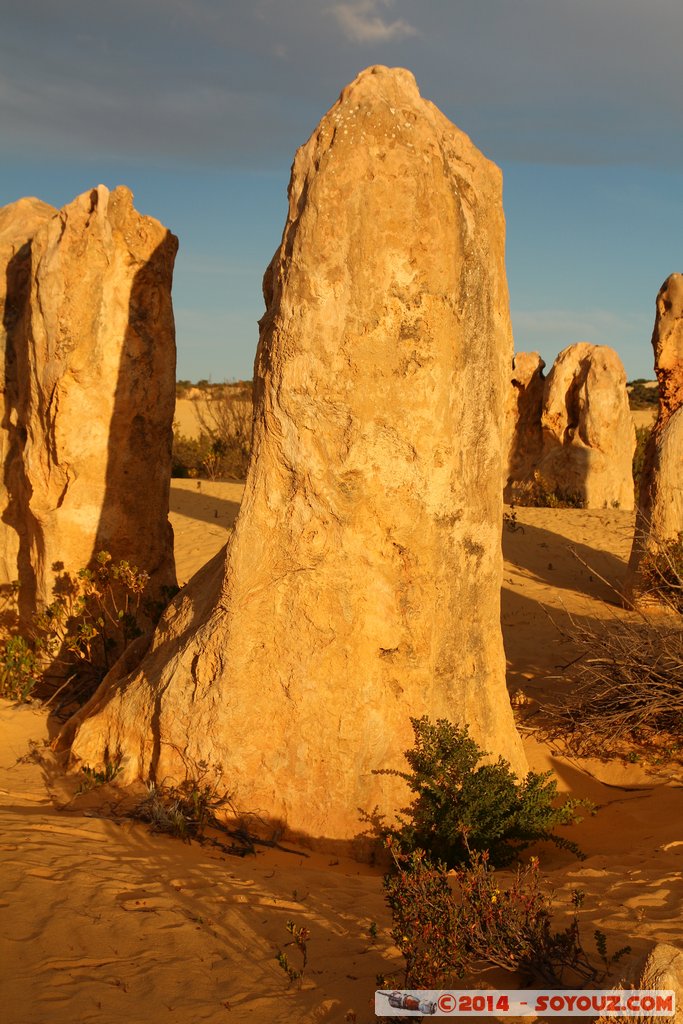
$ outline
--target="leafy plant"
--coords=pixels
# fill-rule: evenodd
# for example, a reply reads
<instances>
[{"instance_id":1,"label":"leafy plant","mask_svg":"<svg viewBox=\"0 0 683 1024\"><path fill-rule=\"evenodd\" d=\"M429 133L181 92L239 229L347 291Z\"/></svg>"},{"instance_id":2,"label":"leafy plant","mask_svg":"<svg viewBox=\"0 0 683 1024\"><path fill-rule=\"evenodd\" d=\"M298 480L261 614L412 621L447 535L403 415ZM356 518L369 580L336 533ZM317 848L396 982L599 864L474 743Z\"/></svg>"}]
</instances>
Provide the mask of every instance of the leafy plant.
<instances>
[{"instance_id":1,"label":"leafy plant","mask_svg":"<svg viewBox=\"0 0 683 1024\"><path fill-rule=\"evenodd\" d=\"M0 696L12 700L25 702L30 699L30 695L41 676L40 660L34 649L24 637L17 635L10 635L0 642Z\"/></svg>"},{"instance_id":2,"label":"leafy plant","mask_svg":"<svg viewBox=\"0 0 683 1024\"><path fill-rule=\"evenodd\" d=\"M405 960L404 988L440 989L452 978L478 968L496 966L512 972L522 972L530 979L540 977L551 986L602 981L612 965L631 950L626 946L609 958L604 933L594 932L600 964L584 950L577 916L584 894L574 893L572 918L565 930L553 931L551 900L542 890L537 859L532 858L526 866L519 866L507 888L500 884L486 852L472 852L468 864L457 869L450 878L445 863L431 861L423 849L405 853L393 846L394 871L384 878L384 892L393 920L392 936Z\"/></svg>"},{"instance_id":3,"label":"leafy plant","mask_svg":"<svg viewBox=\"0 0 683 1024\"><path fill-rule=\"evenodd\" d=\"M582 857L576 844L551 832L555 827L576 822L578 807L592 807L584 801L569 798L557 806L557 785L550 774L530 772L521 783L503 758L492 764L480 764L485 755L469 734L467 727L461 728L442 718L434 724L424 717L411 719L415 740L414 749L404 752L411 772L387 769L376 772L403 778L416 797L410 806L402 810L399 825L385 830L407 851L424 850L451 867L466 861L473 851L488 851L492 865L506 865L534 841L547 840Z\"/></svg>"},{"instance_id":4,"label":"leafy plant","mask_svg":"<svg viewBox=\"0 0 683 1024\"><path fill-rule=\"evenodd\" d=\"M297 982L300 989L308 960L308 953L307 944L310 937L310 931L305 927L296 925L291 921L287 921L286 926L288 932L293 936L292 940L284 945L295 945L301 955L301 965L298 969L293 967L286 953L282 950L278 950L276 957L278 963L289 979L290 983Z\"/></svg>"},{"instance_id":5,"label":"leafy plant","mask_svg":"<svg viewBox=\"0 0 683 1024\"><path fill-rule=\"evenodd\" d=\"M213 480L221 478L244 479L250 459L253 409L253 386L251 380L219 385L206 385L204 397L196 402L195 411L201 432L199 438L189 438L174 430L173 455L173 477L203 477Z\"/></svg>"},{"instance_id":6,"label":"leafy plant","mask_svg":"<svg viewBox=\"0 0 683 1024\"><path fill-rule=\"evenodd\" d=\"M121 770L120 757L118 757L113 761L107 761L103 770L92 769L90 766L82 766L80 770L84 777L79 788L78 792L81 793L89 791L99 786L107 784L115 779Z\"/></svg>"},{"instance_id":7,"label":"leafy plant","mask_svg":"<svg viewBox=\"0 0 683 1024\"><path fill-rule=\"evenodd\" d=\"M164 608L164 601L154 602L146 595L149 576L125 560L114 562L109 552L100 551L90 565L73 574L57 563L54 567L56 574L53 603L34 616L29 636L8 629L0 639L0 695L26 700L39 685L44 695L52 689L51 699L66 691L65 698L71 701L85 701L133 639L141 634L143 627L155 624Z\"/></svg>"},{"instance_id":8,"label":"leafy plant","mask_svg":"<svg viewBox=\"0 0 683 1024\"><path fill-rule=\"evenodd\" d=\"M659 390L655 382L647 381L644 379L638 379L628 383L629 393L629 405L632 410L654 409L658 404L659 400Z\"/></svg>"}]
</instances>

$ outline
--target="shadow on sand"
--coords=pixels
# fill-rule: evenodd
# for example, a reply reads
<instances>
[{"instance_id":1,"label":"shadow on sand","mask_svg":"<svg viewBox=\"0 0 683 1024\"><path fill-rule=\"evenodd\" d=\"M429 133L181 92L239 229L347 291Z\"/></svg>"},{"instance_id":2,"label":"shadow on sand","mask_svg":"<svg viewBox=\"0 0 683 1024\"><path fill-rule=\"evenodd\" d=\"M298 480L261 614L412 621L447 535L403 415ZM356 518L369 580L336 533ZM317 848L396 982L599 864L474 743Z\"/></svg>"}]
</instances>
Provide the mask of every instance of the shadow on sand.
<instances>
[{"instance_id":1,"label":"shadow on sand","mask_svg":"<svg viewBox=\"0 0 683 1024\"><path fill-rule=\"evenodd\" d=\"M172 480L170 498L170 512L203 522L218 524L224 527L233 527L240 508L240 502L216 496L200 491L176 486Z\"/></svg>"}]
</instances>

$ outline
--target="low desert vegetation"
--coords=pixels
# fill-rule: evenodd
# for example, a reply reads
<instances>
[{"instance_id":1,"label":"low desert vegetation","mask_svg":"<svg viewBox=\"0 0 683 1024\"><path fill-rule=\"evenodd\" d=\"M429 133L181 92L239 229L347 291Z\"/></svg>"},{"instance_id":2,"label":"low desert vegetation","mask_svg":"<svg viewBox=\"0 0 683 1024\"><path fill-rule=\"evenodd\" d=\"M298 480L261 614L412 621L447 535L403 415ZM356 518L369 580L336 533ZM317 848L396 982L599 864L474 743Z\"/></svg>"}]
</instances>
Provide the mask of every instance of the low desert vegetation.
<instances>
[{"instance_id":1,"label":"low desert vegetation","mask_svg":"<svg viewBox=\"0 0 683 1024\"><path fill-rule=\"evenodd\" d=\"M438 989L465 975L494 966L523 976L525 985L540 980L553 987L600 983L630 948L624 947L608 957L606 936L599 930L593 932L595 951L587 952L581 933L578 914L585 897L581 891L574 891L571 919L563 929L554 927L551 898L543 888L537 858L533 858L525 865L519 865L506 885L493 868L486 851L473 853L468 861L450 873L445 863L433 860L420 848L409 853L393 848L394 870L384 877L385 898L393 917L392 938L405 960L403 987L418 989ZM377 978L381 988L395 979Z\"/></svg>"},{"instance_id":2,"label":"low desert vegetation","mask_svg":"<svg viewBox=\"0 0 683 1024\"><path fill-rule=\"evenodd\" d=\"M592 951L588 952L580 932L578 915L584 894L575 892L569 924L559 930L553 923L551 896L543 889L538 858L519 864L519 854L532 843L549 840L581 857L577 845L553 833L554 827L577 821L577 812L586 802L569 799L558 801L556 784L548 774L529 773L520 783L502 757L494 764L481 763L485 755L464 729L442 719L433 724L426 717L412 720L416 745L404 754L411 770L381 772L403 778L416 797L410 806L402 811L396 826L382 828L383 840L391 855L391 869L383 879L385 898L392 915L392 938L406 961L402 986L417 989L441 988L458 978L495 966L555 986L601 982L613 964L629 951L626 947L608 958L606 936L596 929ZM517 858L518 864L506 883L495 867L508 866ZM396 979L379 978L378 986L396 985Z\"/></svg>"},{"instance_id":3,"label":"low desert vegetation","mask_svg":"<svg viewBox=\"0 0 683 1024\"><path fill-rule=\"evenodd\" d=\"M569 489L551 485L537 470L530 481L518 482L513 482L511 486L510 504L522 507L562 508L585 508L585 501L582 496Z\"/></svg>"},{"instance_id":4,"label":"low desert vegetation","mask_svg":"<svg viewBox=\"0 0 683 1024\"><path fill-rule=\"evenodd\" d=\"M593 810L586 802L568 798L558 799L557 785L549 773L530 772L520 783L507 761L500 757L495 763L482 763L486 755L470 736L467 727L461 728L444 719L433 723L425 716L411 719L416 745L404 753L411 771L387 769L376 772L403 778L416 799L399 813L397 824L389 826L380 825L380 834L408 854L420 849L451 869L468 862L473 854L485 853L493 866L508 865L533 843L548 841L579 856L581 852L572 840L554 833L556 827L577 822L581 808Z\"/></svg>"},{"instance_id":5,"label":"low desert vegetation","mask_svg":"<svg viewBox=\"0 0 683 1024\"><path fill-rule=\"evenodd\" d=\"M131 816L150 825L152 831L172 836L189 844L193 841L216 846L225 852L241 856L255 852L253 839L244 828L229 828L224 821L224 813L231 810L230 794L223 781L223 770L221 765L200 761L179 785L166 786L149 783L147 795L132 812Z\"/></svg>"},{"instance_id":6,"label":"low desert vegetation","mask_svg":"<svg viewBox=\"0 0 683 1024\"><path fill-rule=\"evenodd\" d=\"M284 946L295 946L298 952L299 966L295 967L290 959L289 954L280 948L276 956L277 962L288 978L290 985L295 983L301 988L308 961L308 942L310 938L310 930L304 926L298 926L291 920L286 922L286 928L292 939Z\"/></svg>"},{"instance_id":7,"label":"low desert vegetation","mask_svg":"<svg viewBox=\"0 0 683 1024\"><path fill-rule=\"evenodd\" d=\"M667 626L643 620L631 622L614 621L610 624L572 621L566 635L582 653L577 663L577 682L559 703L546 708L574 749L582 753L606 756L610 750L617 754L623 742L632 743L649 750L655 756L662 751L669 757L680 756L683 751L683 635L680 625Z\"/></svg>"},{"instance_id":8,"label":"low desert vegetation","mask_svg":"<svg viewBox=\"0 0 683 1024\"><path fill-rule=\"evenodd\" d=\"M574 660L568 692L544 709L574 749L585 754L620 755L630 744L629 759L642 759L660 763L683 759L683 537L682 533L676 540L660 543L642 559L639 570L639 588L642 604L627 617L615 616L606 622L571 618L563 634L579 653Z\"/></svg>"},{"instance_id":9,"label":"low desert vegetation","mask_svg":"<svg viewBox=\"0 0 683 1024\"><path fill-rule=\"evenodd\" d=\"M640 585L645 595L649 596L681 615L683 614L683 533L679 533L677 538L664 542L660 541L656 548L645 555L640 564Z\"/></svg>"},{"instance_id":10,"label":"low desert vegetation","mask_svg":"<svg viewBox=\"0 0 683 1024\"><path fill-rule=\"evenodd\" d=\"M151 599L148 592L149 576L125 560L115 562L107 551L100 551L89 566L72 573L59 564L53 566L56 576L53 602L34 617L30 629L22 634L16 624L6 624L0 637L0 696L24 702L34 696L53 704L61 697L61 704L82 704L89 698L114 663L133 640L155 624L173 592L170 588L161 601Z\"/></svg>"},{"instance_id":11,"label":"low desert vegetation","mask_svg":"<svg viewBox=\"0 0 683 1024\"><path fill-rule=\"evenodd\" d=\"M642 410L653 409L657 407L659 399L659 390L656 382L648 381L644 379L638 379L627 383L630 406L631 410Z\"/></svg>"},{"instance_id":12,"label":"low desert vegetation","mask_svg":"<svg viewBox=\"0 0 683 1024\"><path fill-rule=\"evenodd\" d=\"M253 410L253 384L249 381L212 386L208 381L200 381L196 386L184 381L177 384L177 397L193 397L196 401L196 414L201 428L199 438L190 438L174 430L172 475L177 478L232 479L244 479L250 459ZM180 385L188 385L183 392Z\"/></svg>"},{"instance_id":13,"label":"low desert vegetation","mask_svg":"<svg viewBox=\"0 0 683 1024\"><path fill-rule=\"evenodd\" d=\"M675 540L659 544L658 548L645 556L640 565L642 595L661 606L665 614L640 611L625 619L615 617L608 623L572 620L564 633L578 651L572 688L562 700L546 709L567 733L573 747L587 753L617 751L621 742L634 743L650 758L669 760L683 756L683 561L683 534Z\"/></svg>"},{"instance_id":14,"label":"low desert vegetation","mask_svg":"<svg viewBox=\"0 0 683 1024\"><path fill-rule=\"evenodd\" d=\"M223 853L241 857L256 853L256 847L276 848L285 853L307 856L280 843L283 827L278 823L266 823L255 813L241 814L233 805L231 788L225 778L222 765L203 761L188 764L186 778L179 784L148 783L146 796L128 811L128 817L147 823L153 831L179 839L189 844L193 842L218 848Z\"/></svg>"}]
</instances>

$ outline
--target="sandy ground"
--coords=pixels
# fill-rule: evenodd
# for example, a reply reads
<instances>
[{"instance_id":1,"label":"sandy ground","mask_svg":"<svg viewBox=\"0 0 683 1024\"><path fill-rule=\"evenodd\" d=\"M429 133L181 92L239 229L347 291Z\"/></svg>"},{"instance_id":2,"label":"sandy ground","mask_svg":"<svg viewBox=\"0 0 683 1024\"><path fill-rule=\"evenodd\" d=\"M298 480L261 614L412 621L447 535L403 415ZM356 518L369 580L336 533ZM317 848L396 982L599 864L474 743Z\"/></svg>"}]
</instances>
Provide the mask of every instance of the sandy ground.
<instances>
[{"instance_id":1,"label":"sandy ground","mask_svg":"<svg viewBox=\"0 0 683 1024\"><path fill-rule=\"evenodd\" d=\"M389 938L390 919L382 899L380 871L349 860L268 850L243 859L150 833L145 826L105 813L119 798L107 787L74 799L76 781L65 780L44 743L53 727L42 710L5 704L0 707L0 905L4 922L0 961L3 973L2 1018L10 1024L149 1024L241 1021L370 1024L376 973L400 969L401 962ZM554 848L538 850L561 916L574 888L587 893L582 916L588 941L596 925L606 930L611 950L628 941L639 954L657 940L683 945L683 788L623 762L604 763L567 757L526 730L524 740L531 766L556 771L561 789L592 799L600 811L567 832L589 855L584 862ZM601 621L621 613L605 580L618 583L630 545L632 514L621 511L519 509L517 532L504 531L505 571L502 612L511 694L522 689L533 701L558 685L553 679L572 655L555 628L569 615ZM241 497L241 485L174 481L172 507L179 577L184 581L226 541ZM310 929L309 963L302 989L290 987L274 956L281 947L297 962L285 925L289 919ZM520 721L533 713L534 703L520 709ZM372 921L378 925L376 942L367 933Z\"/></svg>"},{"instance_id":2,"label":"sandy ground","mask_svg":"<svg viewBox=\"0 0 683 1024\"><path fill-rule=\"evenodd\" d=\"M174 532L174 546L178 581L182 585L225 544L238 513L244 487L243 483L201 481L174 479L171 486L170 519Z\"/></svg>"},{"instance_id":3,"label":"sandy ground","mask_svg":"<svg viewBox=\"0 0 683 1024\"><path fill-rule=\"evenodd\" d=\"M202 399L177 398L174 416L174 431L188 438L198 438L204 429L202 422L202 414L206 422L207 415L206 411L207 403Z\"/></svg>"}]
</instances>

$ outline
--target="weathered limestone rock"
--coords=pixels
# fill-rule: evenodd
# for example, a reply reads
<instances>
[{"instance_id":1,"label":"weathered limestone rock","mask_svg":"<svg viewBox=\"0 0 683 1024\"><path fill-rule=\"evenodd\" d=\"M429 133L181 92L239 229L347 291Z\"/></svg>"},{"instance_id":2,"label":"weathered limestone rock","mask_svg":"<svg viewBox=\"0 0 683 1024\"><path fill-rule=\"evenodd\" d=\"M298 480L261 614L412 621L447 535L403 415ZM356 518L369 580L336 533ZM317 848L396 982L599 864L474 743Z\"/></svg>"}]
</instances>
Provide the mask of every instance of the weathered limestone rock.
<instances>
[{"instance_id":1,"label":"weathered limestone rock","mask_svg":"<svg viewBox=\"0 0 683 1024\"><path fill-rule=\"evenodd\" d=\"M505 689L505 667L500 629L502 417L512 351L505 272L501 174L434 106L421 98L409 71L369 68L348 87L295 158L289 190L289 213L281 245L264 277L266 306L256 360L253 453L239 518L226 551L203 569L167 609L141 667L125 678L113 673L71 727L73 759L93 765L122 756L121 779L183 780L201 760L220 763L237 809L284 822L291 832L343 841L360 831L358 807L392 812L406 803L404 785L372 769L404 766L403 751L412 745L411 714L466 722L484 749L506 757L520 773L527 769Z\"/></svg>"},{"instance_id":2,"label":"weathered limestone rock","mask_svg":"<svg viewBox=\"0 0 683 1024\"><path fill-rule=\"evenodd\" d=\"M19 376L25 377L25 349L16 341L24 336L26 311L30 285L30 242L39 227L57 213L56 209L34 198L24 198L0 209L0 386L2 397L2 411L0 429L0 588L17 580L19 575L20 550L25 533L25 519L12 497L21 487L21 460L17 458L21 445L20 429L17 422L19 399Z\"/></svg>"},{"instance_id":3,"label":"weathered limestone rock","mask_svg":"<svg viewBox=\"0 0 683 1024\"><path fill-rule=\"evenodd\" d=\"M569 346L559 354L545 382L542 413L543 453L536 470L549 490L577 497L588 508L618 507L629 510L634 504L632 461L635 444L635 432L629 407L624 367L612 348L582 342Z\"/></svg>"},{"instance_id":4,"label":"weathered limestone rock","mask_svg":"<svg viewBox=\"0 0 683 1024\"><path fill-rule=\"evenodd\" d=\"M647 548L656 549L661 541L675 540L683 528L683 408L679 407L665 422L661 430L653 429L646 451L637 529L644 531Z\"/></svg>"},{"instance_id":5,"label":"weathered limestone rock","mask_svg":"<svg viewBox=\"0 0 683 1024\"><path fill-rule=\"evenodd\" d=\"M509 502L514 496L514 482L532 479L534 471L541 457L543 448L543 433L541 423L544 388L544 361L537 352L527 353L521 352L514 355L507 417L508 453L504 499Z\"/></svg>"},{"instance_id":6,"label":"weathered limestone rock","mask_svg":"<svg viewBox=\"0 0 683 1024\"><path fill-rule=\"evenodd\" d=\"M658 294L656 302L656 317L652 340L655 358L655 370L659 386L660 406L657 428L661 429L666 421L683 403L683 274L673 273L663 284Z\"/></svg>"},{"instance_id":7,"label":"weathered limestone rock","mask_svg":"<svg viewBox=\"0 0 683 1024\"><path fill-rule=\"evenodd\" d=\"M638 979L638 987L644 990L663 990L674 991L676 1009L673 1018L664 1018L673 1021L673 1024L683 1024L683 950L667 943L657 943L647 956L639 972ZM653 1021L663 1019L652 1017Z\"/></svg>"},{"instance_id":8,"label":"weathered limestone rock","mask_svg":"<svg viewBox=\"0 0 683 1024\"><path fill-rule=\"evenodd\" d=\"M21 454L23 484L14 498L23 511L28 549L20 573L20 611L26 616L52 599L55 562L75 571L103 548L151 573L153 590L175 581L171 526L167 521L175 383L175 343L170 291L177 240L158 221L135 212L129 189L99 187L77 198L42 226L33 237L29 309L21 344L25 350L18 418L26 436Z\"/></svg>"},{"instance_id":9,"label":"weathered limestone rock","mask_svg":"<svg viewBox=\"0 0 683 1024\"><path fill-rule=\"evenodd\" d=\"M683 950L668 943L656 943L647 953L637 958L629 967L624 976L615 987L619 989L634 989L646 991L674 992L675 1011L673 1015L662 1016L645 1012L636 1017L626 1018L610 1016L600 1016L594 1024L608 1024L609 1021L631 1019L636 1024L654 1024L665 1021L669 1024L683 1024Z\"/></svg>"},{"instance_id":10,"label":"weathered limestone rock","mask_svg":"<svg viewBox=\"0 0 683 1024\"><path fill-rule=\"evenodd\" d=\"M665 542L676 539L683 528L683 274L672 274L663 284L657 296L655 324L652 339L655 358L655 370L659 385L659 405L658 416L646 447L641 482L634 539L624 590L626 597L631 600L638 598L640 589L639 566L646 553L655 551Z\"/></svg>"}]
</instances>

